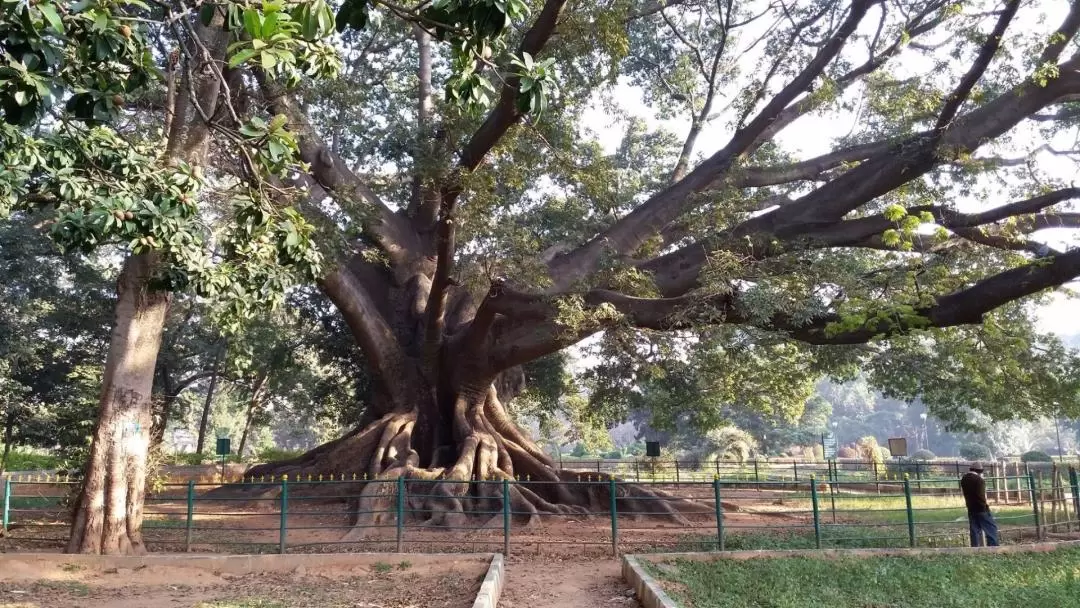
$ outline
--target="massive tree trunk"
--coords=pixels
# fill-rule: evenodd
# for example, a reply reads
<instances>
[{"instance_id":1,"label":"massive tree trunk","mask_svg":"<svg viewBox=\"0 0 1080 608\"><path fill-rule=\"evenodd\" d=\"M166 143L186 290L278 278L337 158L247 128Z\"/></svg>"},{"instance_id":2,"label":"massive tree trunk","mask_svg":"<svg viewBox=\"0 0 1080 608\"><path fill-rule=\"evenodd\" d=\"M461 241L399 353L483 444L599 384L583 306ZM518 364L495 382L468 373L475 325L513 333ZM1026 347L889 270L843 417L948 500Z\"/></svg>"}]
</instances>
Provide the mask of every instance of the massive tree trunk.
<instances>
[{"instance_id":1,"label":"massive tree trunk","mask_svg":"<svg viewBox=\"0 0 1080 608\"><path fill-rule=\"evenodd\" d=\"M449 285L445 306L445 333L432 344L426 326L433 286L420 278L395 286L390 272L356 259L349 267L337 269L323 284L324 291L339 308L369 360L378 383L364 424L346 435L291 460L260 465L249 470L245 476L321 476L424 480L425 487L409 493L426 496L409 499L414 512L425 513L428 525L456 525L472 511L492 511L490 501L501 502L501 488L475 482L518 478L538 483L511 486L511 509L528 524L543 514L582 515L609 508L608 486L568 483L579 479L580 473L560 470L533 440L514 423L505 406L524 388L524 376L519 367L501 369L490 352L491 306L474 306L466 290ZM658 494L642 487L619 484L619 508L627 512L656 513L684 522L677 509L679 501L654 501ZM378 502L391 500L389 483L368 484L361 494ZM496 285L487 299L500 297ZM379 507L368 504L363 510L378 511Z\"/></svg>"},{"instance_id":2,"label":"massive tree trunk","mask_svg":"<svg viewBox=\"0 0 1080 608\"><path fill-rule=\"evenodd\" d=\"M169 300L168 292L150 290L148 280L154 271L155 259L150 253L130 256L125 263L118 282L115 326L111 338L100 401L100 410L67 552L102 554L142 553L144 549L140 531L146 480L146 465L151 423L150 399L154 368Z\"/></svg>"}]
</instances>

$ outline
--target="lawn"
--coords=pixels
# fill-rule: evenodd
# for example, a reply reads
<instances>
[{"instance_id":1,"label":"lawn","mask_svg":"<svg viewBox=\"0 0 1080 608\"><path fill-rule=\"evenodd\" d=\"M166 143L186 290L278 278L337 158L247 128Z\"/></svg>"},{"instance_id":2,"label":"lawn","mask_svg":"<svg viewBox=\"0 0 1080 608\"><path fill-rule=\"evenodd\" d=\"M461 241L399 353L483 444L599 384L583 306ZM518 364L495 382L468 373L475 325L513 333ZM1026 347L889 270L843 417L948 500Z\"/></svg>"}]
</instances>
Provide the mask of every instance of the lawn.
<instances>
[{"instance_id":1,"label":"lawn","mask_svg":"<svg viewBox=\"0 0 1080 608\"><path fill-rule=\"evenodd\" d=\"M656 564L645 562L646 566L681 606L697 608L800 608L808 606L827 606L831 608L1008 608L1022 606L1080 607L1080 547L1045 553L961 555L859 557L832 559L800 557L705 561L674 560Z\"/></svg>"}]
</instances>

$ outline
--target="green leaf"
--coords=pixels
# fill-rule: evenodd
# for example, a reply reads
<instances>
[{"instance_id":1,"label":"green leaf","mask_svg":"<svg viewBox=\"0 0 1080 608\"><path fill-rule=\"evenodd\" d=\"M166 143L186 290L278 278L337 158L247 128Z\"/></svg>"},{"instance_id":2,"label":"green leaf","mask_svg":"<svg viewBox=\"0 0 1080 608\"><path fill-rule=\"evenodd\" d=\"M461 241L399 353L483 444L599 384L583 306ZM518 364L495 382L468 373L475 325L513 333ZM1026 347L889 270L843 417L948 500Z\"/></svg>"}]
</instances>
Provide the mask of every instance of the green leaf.
<instances>
[{"instance_id":1,"label":"green leaf","mask_svg":"<svg viewBox=\"0 0 1080 608\"><path fill-rule=\"evenodd\" d=\"M230 58L228 64L230 68L234 68L248 61L260 52L252 48L247 48L237 53Z\"/></svg>"},{"instance_id":2,"label":"green leaf","mask_svg":"<svg viewBox=\"0 0 1080 608\"><path fill-rule=\"evenodd\" d=\"M884 215L889 221L898 222L904 218L907 214L907 210L903 206L894 203L889 205L884 211Z\"/></svg>"},{"instance_id":3,"label":"green leaf","mask_svg":"<svg viewBox=\"0 0 1080 608\"><path fill-rule=\"evenodd\" d=\"M38 8L53 30L60 34L65 34L65 29L62 20L54 7L50 4L40 4Z\"/></svg>"},{"instance_id":4,"label":"green leaf","mask_svg":"<svg viewBox=\"0 0 1080 608\"><path fill-rule=\"evenodd\" d=\"M268 71L273 69L277 65L278 61L273 52L271 51L266 51L261 53L260 59L263 69Z\"/></svg>"},{"instance_id":5,"label":"green leaf","mask_svg":"<svg viewBox=\"0 0 1080 608\"><path fill-rule=\"evenodd\" d=\"M253 38L262 38L262 32L260 24L260 17L257 11L253 9L245 9L243 12L243 19L245 32Z\"/></svg>"},{"instance_id":6,"label":"green leaf","mask_svg":"<svg viewBox=\"0 0 1080 608\"><path fill-rule=\"evenodd\" d=\"M99 12L95 15L92 30L98 32L103 32L108 29L109 15L105 12Z\"/></svg>"},{"instance_id":7,"label":"green leaf","mask_svg":"<svg viewBox=\"0 0 1080 608\"><path fill-rule=\"evenodd\" d=\"M199 19L204 26L209 26L213 19L216 9L216 5L208 3L202 6L199 11Z\"/></svg>"}]
</instances>

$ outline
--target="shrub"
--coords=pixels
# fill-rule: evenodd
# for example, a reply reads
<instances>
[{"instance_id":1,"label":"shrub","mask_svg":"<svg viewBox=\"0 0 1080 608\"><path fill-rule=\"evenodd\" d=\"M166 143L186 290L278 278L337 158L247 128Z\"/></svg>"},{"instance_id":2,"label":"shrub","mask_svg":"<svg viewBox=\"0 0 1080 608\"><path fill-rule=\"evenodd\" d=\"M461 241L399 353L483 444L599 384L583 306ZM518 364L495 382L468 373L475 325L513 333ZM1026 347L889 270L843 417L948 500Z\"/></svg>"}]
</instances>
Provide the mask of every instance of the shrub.
<instances>
[{"instance_id":1,"label":"shrub","mask_svg":"<svg viewBox=\"0 0 1080 608\"><path fill-rule=\"evenodd\" d=\"M205 454L197 453L171 453L163 456L162 459L163 464L178 465L200 465L206 462L210 462L210 456Z\"/></svg>"},{"instance_id":2,"label":"shrub","mask_svg":"<svg viewBox=\"0 0 1080 608\"><path fill-rule=\"evenodd\" d=\"M751 434L732 425L711 430L706 434L702 460L733 460L741 463L747 460L757 448L757 442Z\"/></svg>"},{"instance_id":3,"label":"shrub","mask_svg":"<svg viewBox=\"0 0 1080 608\"><path fill-rule=\"evenodd\" d=\"M603 454L603 458L607 459L618 460L623 458L623 453L617 449Z\"/></svg>"},{"instance_id":4,"label":"shrub","mask_svg":"<svg viewBox=\"0 0 1080 608\"><path fill-rule=\"evenodd\" d=\"M1036 450L1032 450L1022 454L1020 460L1025 463L1044 462L1052 462L1053 460L1049 455L1044 452Z\"/></svg>"},{"instance_id":5,"label":"shrub","mask_svg":"<svg viewBox=\"0 0 1080 608\"><path fill-rule=\"evenodd\" d=\"M930 461L935 459L936 455L932 451L925 449L920 449L912 454L911 459L917 461Z\"/></svg>"},{"instance_id":6,"label":"shrub","mask_svg":"<svg viewBox=\"0 0 1080 608\"><path fill-rule=\"evenodd\" d=\"M981 444L980 443L966 443L961 445L959 450L961 457L969 461L988 460L992 459L992 455L989 448Z\"/></svg>"},{"instance_id":7,"label":"shrub","mask_svg":"<svg viewBox=\"0 0 1080 608\"><path fill-rule=\"evenodd\" d=\"M837 457L843 459L854 459L859 457L858 451L852 447L846 446L838 449L837 453Z\"/></svg>"},{"instance_id":8,"label":"shrub","mask_svg":"<svg viewBox=\"0 0 1080 608\"><path fill-rule=\"evenodd\" d=\"M882 449L874 436L866 436L857 441L856 446L859 458L868 463L877 466L881 465L886 461Z\"/></svg>"},{"instance_id":9,"label":"shrub","mask_svg":"<svg viewBox=\"0 0 1080 608\"><path fill-rule=\"evenodd\" d=\"M257 455L257 460L261 463L282 461L295 458L303 454L303 450L288 450L277 448L266 448L259 451Z\"/></svg>"}]
</instances>

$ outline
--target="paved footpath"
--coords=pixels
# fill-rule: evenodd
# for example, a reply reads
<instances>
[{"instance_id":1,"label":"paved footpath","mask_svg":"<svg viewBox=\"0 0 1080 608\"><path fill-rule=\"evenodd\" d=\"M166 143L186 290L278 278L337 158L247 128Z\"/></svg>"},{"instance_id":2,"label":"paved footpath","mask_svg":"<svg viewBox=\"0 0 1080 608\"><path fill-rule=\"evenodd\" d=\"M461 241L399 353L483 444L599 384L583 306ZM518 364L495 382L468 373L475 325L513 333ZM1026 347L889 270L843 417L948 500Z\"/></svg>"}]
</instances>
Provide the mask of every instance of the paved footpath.
<instances>
[{"instance_id":1,"label":"paved footpath","mask_svg":"<svg viewBox=\"0 0 1080 608\"><path fill-rule=\"evenodd\" d=\"M508 558L506 566L506 585L499 603L499 608L641 608L621 574L621 561L609 558L592 560L561 560L557 558L521 556Z\"/></svg>"}]
</instances>

